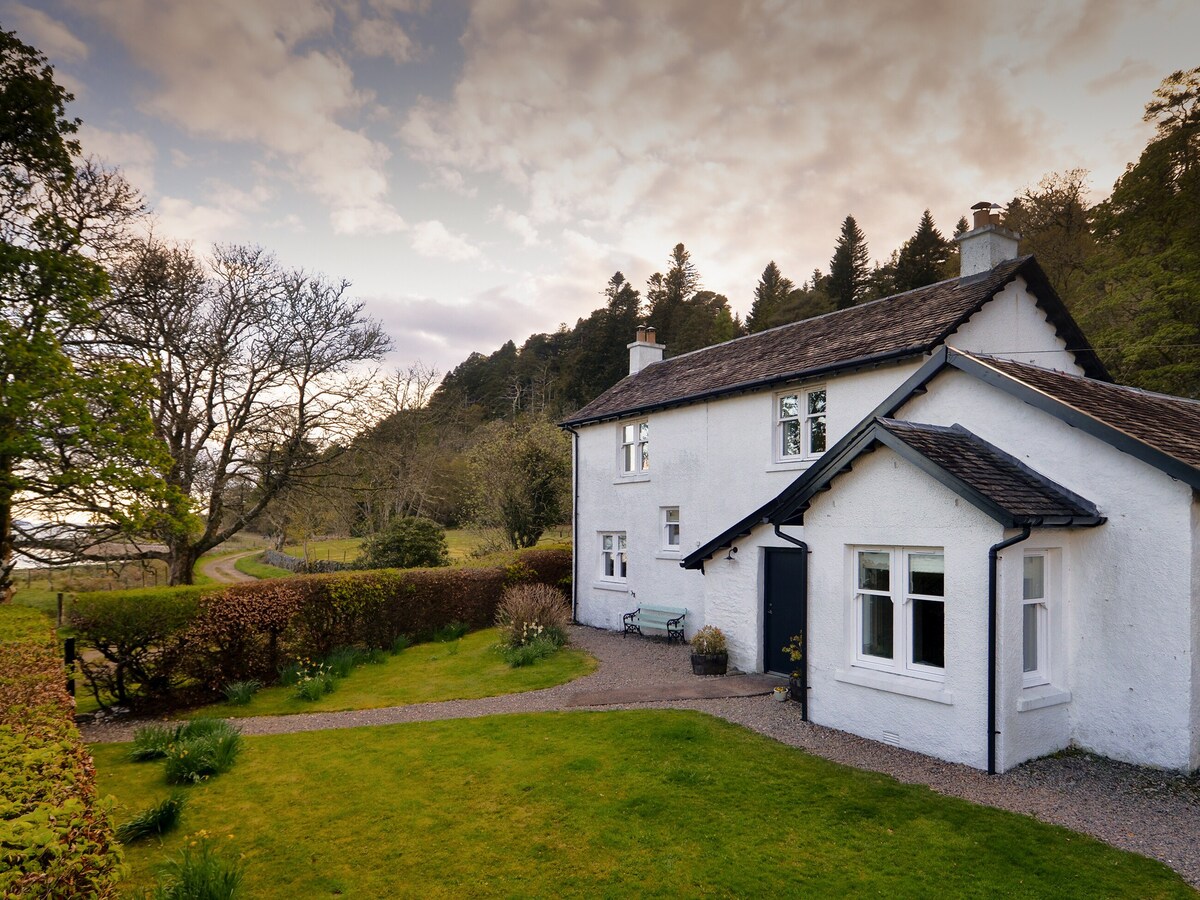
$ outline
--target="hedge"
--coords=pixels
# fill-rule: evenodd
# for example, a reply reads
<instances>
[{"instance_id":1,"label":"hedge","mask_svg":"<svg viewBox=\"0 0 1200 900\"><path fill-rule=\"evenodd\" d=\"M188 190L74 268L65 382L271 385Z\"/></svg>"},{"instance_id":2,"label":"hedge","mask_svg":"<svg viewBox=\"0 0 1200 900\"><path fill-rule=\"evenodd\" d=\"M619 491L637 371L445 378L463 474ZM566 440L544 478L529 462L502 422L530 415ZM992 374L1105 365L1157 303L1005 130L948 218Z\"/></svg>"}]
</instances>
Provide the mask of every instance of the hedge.
<instances>
[{"instance_id":1,"label":"hedge","mask_svg":"<svg viewBox=\"0 0 1200 900\"><path fill-rule=\"evenodd\" d=\"M320 658L339 647L387 648L401 635L412 637L431 632L457 621L479 628L492 623L504 587L525 581L562 586L569 582L572 561L568 551L535 549L508 556L506 565L368 571L271 579L190 595L153 596L145 609L129 593L104 601L93 595L80 599L72 613L72 622L87 644L102 652L110 664L85 671L95 691L116 697L118 667L124 672L122 699L165 699L187 680L211 693L234 681L253 679L266 683L276 680L282 663L294 658ZM131 682L137 681L137 698Z\"/></svg>"},{"instance_id":2,"label":"hedge","mask_svg":"<svg viewBox=\"0 0 1200 900\"><path fill-rule=\"evenodd\" d=\"M122 856L106 806L96 798L93 764L74 725L74 704L65 689L64 672L52 626L44 614L27 608L0 605L0 897L113 897L122 871Z\"/></svg>"}]
</instances>

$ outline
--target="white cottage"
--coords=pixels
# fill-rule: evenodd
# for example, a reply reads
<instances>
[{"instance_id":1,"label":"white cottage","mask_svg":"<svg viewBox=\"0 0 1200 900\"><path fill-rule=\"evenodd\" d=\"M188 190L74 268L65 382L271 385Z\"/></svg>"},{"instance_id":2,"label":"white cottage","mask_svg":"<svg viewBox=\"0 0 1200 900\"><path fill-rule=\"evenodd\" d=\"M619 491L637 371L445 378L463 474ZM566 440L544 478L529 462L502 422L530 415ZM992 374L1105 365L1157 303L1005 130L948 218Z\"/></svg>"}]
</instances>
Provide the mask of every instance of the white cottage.
<instances>
[{"instance_id":1,"label":"white cottage","mask_svg":"<svg viewBox=\"0 0 1200 900\"><path fill-rule=\"evenodd\" d=\"M1073 744L1125 761L1186 770L1200 765L1200 403L1115 386L1032 257L1015 258L1016 238L979 210L974 229L962 236L963 277L665 360L651 332L630 344L632 374L563 423L575 436L575 618L611 629L642 602L687 607L687 633L707 623L729 636L731 664L746 671L789 671L783 647L794 633L805 639L806 716L815 722L995 772Z\"/></svg>"}]
</instances>

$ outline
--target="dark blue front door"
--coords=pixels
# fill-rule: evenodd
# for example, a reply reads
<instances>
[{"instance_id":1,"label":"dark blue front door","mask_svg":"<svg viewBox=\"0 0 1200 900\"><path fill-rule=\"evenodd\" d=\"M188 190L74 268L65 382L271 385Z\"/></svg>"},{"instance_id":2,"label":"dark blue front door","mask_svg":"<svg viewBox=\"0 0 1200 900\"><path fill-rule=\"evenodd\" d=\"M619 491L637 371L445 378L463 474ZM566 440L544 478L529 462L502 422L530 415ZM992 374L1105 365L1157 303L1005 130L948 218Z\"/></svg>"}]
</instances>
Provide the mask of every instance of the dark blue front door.
<instances>
[{"instance_id":1,"label":"dark blue front door","mask_svg":"<svg viewBox=\"0 0 1200 900\"><path fill-rule=\"evenodd\" d=\"M807 551L800 549L766 549L765 567L763 632L764 644L764 670L789 675L795 666L782 649L793 637L802 635L806 624Z\"/></svg>"}]
</instances>

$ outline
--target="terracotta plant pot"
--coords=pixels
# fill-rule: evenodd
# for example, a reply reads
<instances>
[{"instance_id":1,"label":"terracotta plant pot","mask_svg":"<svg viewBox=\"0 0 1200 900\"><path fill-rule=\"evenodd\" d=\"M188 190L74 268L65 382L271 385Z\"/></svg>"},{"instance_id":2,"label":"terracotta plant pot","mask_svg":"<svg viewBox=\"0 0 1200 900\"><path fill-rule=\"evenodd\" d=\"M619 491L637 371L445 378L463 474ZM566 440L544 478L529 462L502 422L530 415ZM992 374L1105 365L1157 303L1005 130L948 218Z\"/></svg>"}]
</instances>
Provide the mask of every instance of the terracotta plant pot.
<instances>
[{"instance_id":1,"label":"terracotta plant pot","mask_svg":"<svg viewBox=\"0 0 1200 900\"><path fill-rule=\"evenodd\" d=\"M694 674L700 676L723 675L727 673L728 653L712 654L703 654L691 653L691 661Z\"/></svg>"}]
</instances>

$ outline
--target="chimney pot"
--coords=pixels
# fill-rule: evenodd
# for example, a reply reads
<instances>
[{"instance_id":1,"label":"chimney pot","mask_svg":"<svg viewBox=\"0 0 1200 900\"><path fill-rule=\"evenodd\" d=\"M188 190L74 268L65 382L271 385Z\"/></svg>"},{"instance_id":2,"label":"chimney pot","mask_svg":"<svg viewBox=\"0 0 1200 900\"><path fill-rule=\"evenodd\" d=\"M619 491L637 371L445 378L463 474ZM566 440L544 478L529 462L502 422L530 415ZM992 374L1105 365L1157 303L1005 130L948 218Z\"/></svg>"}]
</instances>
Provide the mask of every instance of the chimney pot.
<instances>
[{"instance_id":1,"label":"chimney pot","mask_svg":"<svg viewBox=\"0 0 1200 900\"><path fill-rule=\"evenodd\" d=\"M960 244L961 277L967 277L989 271L1002 262L1017 258L1019 235L1003 227L998 205L988 202L980 202L973 206L973 228L956 239Z\"/></svg>"},{"instance_id":2,"label":"chimney pot","mask_svg":"<svg viewBox=\"0 0 1200 900\"><path fill-rule=\"evenodd\" d=\"M647 328L641 325L637 327L636 332L635 341L639 343L644 343L647 338Z\"/></svg>"},{"instance_id":3,"label":"chimney pot","mask_svg":"<svg viewBox=\"0 0 1200 900\"><path fill-rule=\"evenodd\" d=\"M647 326L645 330L645 338L650 343L656 343L656 328L652 326Z\"/></svg>"}]
</instances>

